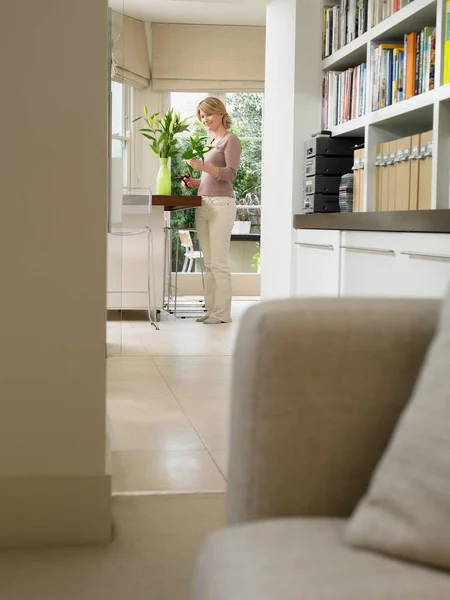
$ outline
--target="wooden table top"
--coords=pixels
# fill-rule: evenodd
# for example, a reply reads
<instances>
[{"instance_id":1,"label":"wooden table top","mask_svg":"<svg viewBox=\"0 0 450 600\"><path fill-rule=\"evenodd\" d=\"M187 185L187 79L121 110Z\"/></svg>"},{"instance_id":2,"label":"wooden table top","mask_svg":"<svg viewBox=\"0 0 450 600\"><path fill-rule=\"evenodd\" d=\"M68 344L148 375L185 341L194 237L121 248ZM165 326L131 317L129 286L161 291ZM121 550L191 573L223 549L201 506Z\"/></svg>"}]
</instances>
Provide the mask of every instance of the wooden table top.
<instances>
[{"instance_id":1,"label":"wooden table top","mask_svg":"<svg viewBox=\"0 0 450 600\"><path fill-rule=\"evenodd\" d=\"M171 211L182 210L196 207L201 206L202 198L201 196L191 196L157 195L152 195L152 206L164 206L165 211Z\"/></svg>"}]
</instances>

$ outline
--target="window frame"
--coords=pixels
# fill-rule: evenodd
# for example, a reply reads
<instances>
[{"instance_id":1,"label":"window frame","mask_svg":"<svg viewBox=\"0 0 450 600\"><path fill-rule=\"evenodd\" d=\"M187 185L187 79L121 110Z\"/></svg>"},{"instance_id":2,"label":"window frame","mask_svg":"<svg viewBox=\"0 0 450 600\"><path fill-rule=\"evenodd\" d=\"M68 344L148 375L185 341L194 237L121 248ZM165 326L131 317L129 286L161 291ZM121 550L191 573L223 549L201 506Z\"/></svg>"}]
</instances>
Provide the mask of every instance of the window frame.
<instances>
[{"instance_id":1,"label":"window frame","mask_svg":"<svg viewBox=\"0 0 450 600\"><path fill-rule=\"evenodd\" d=\"M122 141L122 154L125 166L124 167L124 188L131 188L131 170L132 161L131 126L132 118L133 96L134 88L124 83L117 82L122 86L123 110L123 126L124 134L122 135L111 131L111 140ZM112 119L111 121L111 129L112 127Z\"/></svg>"}]
</instances>

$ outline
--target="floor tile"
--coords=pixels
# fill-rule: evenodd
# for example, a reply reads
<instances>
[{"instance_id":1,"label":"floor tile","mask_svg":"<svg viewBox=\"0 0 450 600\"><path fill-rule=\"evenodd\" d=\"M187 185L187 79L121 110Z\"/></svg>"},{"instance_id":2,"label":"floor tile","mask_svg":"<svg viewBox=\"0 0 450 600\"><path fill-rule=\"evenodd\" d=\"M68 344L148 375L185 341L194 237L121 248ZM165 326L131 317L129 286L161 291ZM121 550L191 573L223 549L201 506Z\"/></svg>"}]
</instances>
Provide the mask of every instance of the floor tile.
<instances>
[{"instance_id":1,"label":"floor tile","mask_svg":"<svg viewBox=\"0 0 450 600\"><path fill-rule=\"evenodd\" d=\"M202 451L132 452L112 452L113 492L128 491L221 491L225 489L225 481L223 476L206 449Z\"/></svg>"},{"instance_id":2,"label":"floor tile","mask_svg":"<svg viewBox=\"0 0 450 600\"><path fill-rule=\"evenodd\" d=\"M173 398L157 399L152 398L144 400L107 400L107 413L111 422L134 423L189 423L185 413L178 402Z\"/></svg>"},{"instance_id":3,"label":"floor tile","mask_svg":"<svg viewBox=\"0 0 450 600\"><path fill-rule=\"evenodd\" d=\"M165 378L166 383L170 388L172 392L179 401L192 399L219 400L228 401L230 393L230 380L205 380L179 379Z\"/></svg>"},{"instance_id":4,"label":"floor tile","mask_svg":"<svg viewBox=\"0 0 450 600\"><path fill-rule=\"evenodd\" d=\"M137 423L113 422L111 425L111 451L127 452L152 451L173 451L196 450L204 450L205 446L194 428L188 423L183 424L179 423Z\"/></svg>"},{"instance_id":5,"label":"floor tile","mask_svg":"<svg viewBox=\"0 0 450 600\"><path fill-rule=\"evenodd\" d=\"M233 357L229 355L207 356L209 355L192 355L188 356L176 355L172 356L168 355L160 356L162 355L155 355L151 358L157 366L172 366L176 365L185 366L206 366L227 365L231 368Z\"/></svg>"},{"instance_id":6,"label":"floor tile","mask_svg":"<svg viewBox=\"0 0 450 600\"><path fill-rule=\"evenodd\" d=\"M210 450L210 454L211 454L214 461L217 465L224 476L226 480L228 476L228 460L229 454L227 450Z\"/></svg>"},{"instance_id":7,"label":"floor tile","mask_svg":"<svg viewBox=\"0 0 450 600\"><path fill-rule=\"evenodd\" d=\"M190 365L173 363L169 365L159 365L157 368L166 381L170 380L193 381L203 382L208 381L230 381L232 369L230 363L215 365Z\"/></svg>"},{"instance_id":8,"label":"floor tile","mask_svg":"<svg viewBox=\"0 0 450 600\"><path fill-rule=\"evenodd\" d=\"M165 381L160 374L156 374L143 381L135 381L131 382L127 380L123 381L107 381L107 400L120 399L127 399L144 400L154 398L173 398L173 394Z\"/></svg>"},{"instance_id":9,"label":"floor tile","mask_svg":"<svg viewBox=\"0 0 450 600\"><path fill-rule=\"evenodd\" d=\"M107 376L108 380L113 381L129 380L131 383L137 380L144 380L150 376L160 374L158 369L150 356L134 357L120 357L112 357L107 360Z\"/></svg>"},{"instance_id":10,"label":"floor tile","mask_svg":"<svg viewBox=\"0 0 450 600\"><path fill-rule=\"evenodd\" d=\"M203 442L209 450L216 450L220 451L222 450L226 451L229 446L229 424L227 420L222 420L220 421L195 421L194 426L197 433Z\"/></svg>"},{"instance_id":11,"label":"floor tile","mask_svg":"<svg viewBox=\"0 0 450 600\"><path fill-rule=\"evenodd\" d=\"M197 338L187 339L183 339L177 335L156 341L149 342L148 340L143 342L143 346L149 356L160 356L164 355L173 356L195 356L199 355L214 356L222 356L231 354L230 346L218 340L206 340Z\"/></svg>"},{"instance_id":12,"label":"floor tile","mask_svg":"<svg viewBox=\"0 0 450 600\"><path fill-rule=\"evenodd\" d=\"M227 421L229 417L229 401L225 401L216 399L203 398L189 399L182 397L177 398L188 417L193 423L197 422L204 423L208 421L210 422Z\"/></svg>"}]
</instances>

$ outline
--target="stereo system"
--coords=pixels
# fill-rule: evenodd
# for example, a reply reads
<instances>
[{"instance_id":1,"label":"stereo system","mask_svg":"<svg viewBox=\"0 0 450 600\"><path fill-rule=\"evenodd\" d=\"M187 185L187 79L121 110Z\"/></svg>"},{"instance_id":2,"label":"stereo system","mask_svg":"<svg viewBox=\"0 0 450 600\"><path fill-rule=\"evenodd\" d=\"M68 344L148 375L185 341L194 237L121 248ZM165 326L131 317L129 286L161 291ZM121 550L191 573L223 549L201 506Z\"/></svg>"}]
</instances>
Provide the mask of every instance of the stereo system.
<instances>
[{"instance_id":1,"label":"stereo system","mask_svg":"<svg viewBox=\"0 0 450 600\"><path fill-rule=\"evenodd\" d=\"M344 174L352 172L354 161L354 149L364 144L364 138L333 138L325 133L306 141L304 149L304 184L302 202L302 213L339 212L339 189L341 178Z\"/></svg>"}]
</instances>

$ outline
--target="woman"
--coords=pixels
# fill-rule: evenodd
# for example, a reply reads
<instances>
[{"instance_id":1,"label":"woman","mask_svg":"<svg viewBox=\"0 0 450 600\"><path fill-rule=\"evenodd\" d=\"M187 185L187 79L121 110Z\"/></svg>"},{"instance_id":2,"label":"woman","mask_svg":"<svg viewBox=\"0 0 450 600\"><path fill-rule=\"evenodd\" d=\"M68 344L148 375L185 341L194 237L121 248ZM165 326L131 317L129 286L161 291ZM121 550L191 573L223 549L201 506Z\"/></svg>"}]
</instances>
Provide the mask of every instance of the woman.
<instances>
[{"instance_id":1,"label":"woman","mask_svg":"<svg viewBox=\"0 0 450 600\"><path fill-rule=\"evenodd\" d=\"M230 132L231 120L223 103L218 98L208 97L197 106L197 117L212 135L212 149L204 156L204 164L199 158L186 161L194 170L202 172L200 179L186 178L186 187L196 187L202 197L202 206L196 209L196 225L205 267L205 297L206 315L196 320L208 324L231 323L231 304L232 296L229 257L230 236L236 214L236 206L233 194L232 183L236 177L242 148L238 137Z\"/></svg>"}]
</instances>

